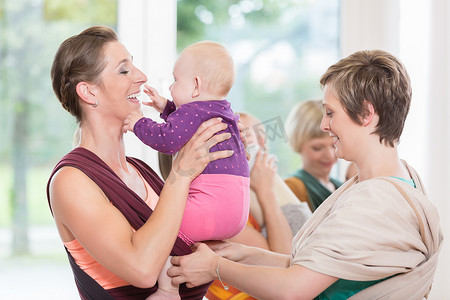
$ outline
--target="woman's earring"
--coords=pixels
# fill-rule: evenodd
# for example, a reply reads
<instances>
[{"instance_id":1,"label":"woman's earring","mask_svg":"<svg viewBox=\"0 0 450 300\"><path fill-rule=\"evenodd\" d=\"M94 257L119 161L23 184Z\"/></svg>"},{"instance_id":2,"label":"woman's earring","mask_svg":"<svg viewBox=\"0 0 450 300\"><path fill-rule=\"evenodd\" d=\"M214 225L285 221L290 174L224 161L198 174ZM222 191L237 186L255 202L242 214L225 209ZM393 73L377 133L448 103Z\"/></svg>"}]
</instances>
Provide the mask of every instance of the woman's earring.
<instances>
[{"instance_id":1,"label":"woman's earring","mask_svg":"<svg viewBox=\"0 0 450 300\"><path fill-rule=\"evenodd\" d=\"M98 101L96 98L96 103L92 104L92 107L96 108L98 105Z\"/></svg>"}]
</instances>

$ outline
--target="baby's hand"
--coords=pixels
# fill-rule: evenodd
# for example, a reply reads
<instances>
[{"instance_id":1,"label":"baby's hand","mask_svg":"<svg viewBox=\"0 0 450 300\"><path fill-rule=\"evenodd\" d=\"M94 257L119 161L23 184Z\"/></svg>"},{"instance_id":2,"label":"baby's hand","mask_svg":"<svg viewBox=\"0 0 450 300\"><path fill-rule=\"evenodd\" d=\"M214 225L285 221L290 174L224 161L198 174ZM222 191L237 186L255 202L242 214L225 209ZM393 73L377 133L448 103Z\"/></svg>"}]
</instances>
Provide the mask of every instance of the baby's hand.
<instances>
[{"instance_id":1,"label":"baby's hand","mask_svg":"<svg viewBox=\"0 0 450 300\"><path fill-rule=\"evenodd\" d=\"M156 110L161 113L163 112L168 100L165 98L159 95L159 93L152 87L148 85L145 85L144 92L149 96L152 101L150 102L142 102L142 104L153 107Z\"/></svg>"},{"instance_id":2,"label":"baby's hand","mask_svg":"<svg viewBox=\"0 0 450 300\"><path fill-rule=\"evenodd\" d=\"M134 126L138 120L140 120L143 116L142 112L135 112L130 114L129 114L125 120L124 119L123 128L123 133L125 133L128 131L129 131L133 132Z\"/></svg>"}]
</instances>

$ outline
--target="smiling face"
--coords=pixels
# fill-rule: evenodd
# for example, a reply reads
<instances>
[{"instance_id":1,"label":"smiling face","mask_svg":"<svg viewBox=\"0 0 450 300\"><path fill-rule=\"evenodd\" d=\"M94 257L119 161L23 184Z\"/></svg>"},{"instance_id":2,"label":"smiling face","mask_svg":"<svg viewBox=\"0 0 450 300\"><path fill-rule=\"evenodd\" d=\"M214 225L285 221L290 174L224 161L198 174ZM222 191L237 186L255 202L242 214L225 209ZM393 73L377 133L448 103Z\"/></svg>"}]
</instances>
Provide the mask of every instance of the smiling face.
<instances>
[{"instance_id":1,"label":"smiling face","mask_svg":"<svg viewBox=\"0 0 450 300\"><path fill-rule=\"evenodd\" d=\"M381 50L365 50L356 52L330 66L321 77L320 82L321 86L332 85L334 93L341 102L347 113L355 123L363 124L364 118L372 114L371 109L377 116L377 122L371 133L377 135L380 142L391 147L395 147L400 138L409 109L412 95L410 80L404 65L395 57L389 53Z\"/></svg>"},{"instance_id":2,"label":"smiling face","mask_svg":"<svg viewBox=\"0 0 450 300\"><path fill-rule=\"evenodd\" d=\"M338 98L334 95L332 87L328 84L324 86L323 106L324 112L321 124L321 130L328 133L332 137L337 157L350 161L353 161L353 157L359 148L361 141L360 139L361 135L359 132L362 126L354 122L347 114Z\"/></svg>"},{"instance_id":3,"label":"smiling face","mask_svg":"<svg viewBox=\"0 0 450 300\"><path fill-rule=\"evenodd\" d=\"M301 149L300 153L302 157L303 165L303 169L312 175L317 178L325 178L329 175L334 164L336 163L337 159L333 142L333 138L329 136L324 136L326 137L314 138L304 142Z\"/></svg>"},{"instance_id":4,"label":"smiling face","mask_svg":"<svg viewBox=\"0 0 450 300\"><path fill-rule=\"evenodd\" d=\"M138 97L142 86L147 80L146 76L138 69L133 65L131 56L126 49L120 42L115 41L105 44L104 51L106 65L101 75L101 83L98 90L99 104L98 108L107 111L122 120L130 113L140 109L140 101L136 98Z\"/></svg>"}]
</instances>

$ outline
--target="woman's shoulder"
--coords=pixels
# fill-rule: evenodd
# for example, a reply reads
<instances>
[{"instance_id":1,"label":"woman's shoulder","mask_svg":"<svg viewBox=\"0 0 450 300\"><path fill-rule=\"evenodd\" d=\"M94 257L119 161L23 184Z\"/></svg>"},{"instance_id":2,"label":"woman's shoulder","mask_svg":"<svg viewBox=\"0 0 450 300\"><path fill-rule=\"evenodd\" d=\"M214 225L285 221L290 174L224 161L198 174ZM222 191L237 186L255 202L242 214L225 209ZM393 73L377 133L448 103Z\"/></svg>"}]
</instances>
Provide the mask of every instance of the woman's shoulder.
<instances>
[{"instance_id":1,"label":"woman's shoulder","mask_svg":"<svg viewBox=\"0 0 450 300\"><path fill-rule=\"evenodd\" d=\"M374 213L378 212L383 213L384 209L391 210L391 209L398 210L397 213L405 212L405 206L409 206L408 202L405 197L410 197L419 201L427 197L425 195L407 183L395 178L385 177L378 177L372 179L366 180L353 185L347 190L343 192L336 203L337 206L342 207L355 207L359 209L375 209Z\"/></svg>"},{"instance_id":2,"label":"woman's shoulder","mask_svg":"<svg viewBox=\"0 0 450 300\"><path fill-rule=\"evenodd\" d=\"M67 180L70 185L71 181L80 177L82 178L87 176L81 171L83 164L89 165L89 161L95 156L92 152L86 149L78 147L74 149L61 158L54 168L50 176L48 183L48 188L54 187L54 182L58 182L57 186L64 185Z\"/></svg>"},{"instance_id":3,"label":"woman's shoulder","mask_svg":"<svg viewBox=\"0 0 450 300\"><path fill-rule=\"evenodd\" d=\"M294 176L290 177L289 177L284 180L286 184L297 197L301 201L307 201L307 192L305 184L302 180Z\"/></svg>"},{"instance_id":4,"label":"woman's shoulder","mask_svg":"<svg viewBox=\"0 0 450 300\"><path fill-rule=\"evenodd\" d=\"M406 192L410 192L416 189L406 182L400 179L392 177L382 176L384 177L377 177L356 183L350 188L352 193L366 193L369 195L381 193L385 194L390 193L397 191L403 190Z\"/></svg>"},{"instance_id":5,"label":"woman's shoulder","mask_svg":"<svg viewBox=\"0 0 450 300\"><path fill-rule=\"evenodd\" d=\"M288 177L284 180L286 184L288 184L290 186L304 186L304 182L300 179L294 176L290 176L292 177Z\"/></svg>"},{"instance_id":6,"label":"woman's shoulder","mask_svg":"<svg viewBox=\"0 0 450 300\"><path fill-rule=\"evenodd\" d=\"M412 208L401 192L398 191L395 186L386 181L378 179L373 179L360 182L352 185L340 194L338 189L335 202L329 204L324 223L328 225L321 228L321 230L331 230L331 228L339 228L344 224L353 230L361 230L362 225L368 233L373 234L371 227L376 228L381 232L389 232L392 228L396 228L397 234L401 232L412 232L417 223L417 218ZM381 239L387 238L391 240L391 236L380 238Z\"/></svg>"},{"instance_id":7,"label":"woman's shoulder","mask_svg":"<svg viewBox=\"0 0 450 300\"><path fill-rule=\"evenodd\" d=\"M51 211L53 212L56 204L61 209L67 208L68 210L72 210L76 207L85 206L87 199L96 199L99 194L104 195L96 183L78 168L70 166L63 166L55 172L48 182L48 200ZM98 198L103 200L103 197Z\"/></svg>"},{"instance_id":8,"label":"woman's shoulder","mask_svg":"<svg viewBox=\"0 0 450 300\"><path fill-rule=\"evenodd\" d=\"M86 192L91 189L99 190L98 186L87 176L84 172L77 168L72 166L64 166L54 173L54 174L50 179L49 184L49 188L52 193L56 193L61 195L65 194L70 195L80 195L81 191Z\"/></svg>"},{"instance_id":9,"label":"woman's shoulder","mask_svg":"<svg viewBox=\"0 0 450 300\"><path fill-rule=\"evenodd\" d=\"M102 160L93 152L85 148L81 147L76 147L68 153L62 157L56 165L53 171L55 171L64 166L75 166L80 168L85 165L88 166L93 164L91 163L102 163Z\"/></svg>"}]
</instances>

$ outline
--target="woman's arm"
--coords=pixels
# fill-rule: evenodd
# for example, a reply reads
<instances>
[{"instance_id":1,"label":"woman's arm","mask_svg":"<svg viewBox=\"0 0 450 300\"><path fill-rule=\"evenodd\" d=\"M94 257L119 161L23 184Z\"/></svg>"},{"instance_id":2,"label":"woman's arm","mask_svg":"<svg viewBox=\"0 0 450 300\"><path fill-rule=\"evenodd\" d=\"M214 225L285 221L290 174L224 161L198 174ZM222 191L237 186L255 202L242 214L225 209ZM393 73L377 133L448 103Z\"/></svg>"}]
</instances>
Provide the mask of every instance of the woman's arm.
<instances>
[{"instance_id":1,"label":"woman's arm","mask_svg":"<svg viewBox=\"0 0 450 300\"><path fill-rule=\"evenodd\" d=\"M249 266L222 259L220 266L219 273L223 281L253 296L258 299L290 300L297 299L313 299L337 280L337 278L313 271L300 265L294 265L288 268L272 268L256 266ZM213 272L216 272L214 268Z\"/></svg>"},{"instance_id":2,"label":"woman's arm","mask_svg":"<svg viewBox=\"0 0 450 300\"><path fill-rule=\"evenodd\" d=\"M172 248L179 230L190 183L204 168L210 161L230 156L232 153L228 151L209 153L209 149L217 143L230 137L228 133L213 135L227 127L217 119L211 119L201 125L194 136L183 148L175 160L172 170L161 193L158 204L148 221L138 230L134 232L124 216L109 201L98 186L94 182L78 169L71 167L65 167L58 171L52 179L50 187L50 197L52 209L63 241L67 242L76 238L91 256L106 268L129 283L138 287L150 287L154 285L160 271Z\"/></svg>"},{"instance_id":3,"label":"woman's arm","mask_svg":"<svg viewBox=\"0 0 450 300\"><path fill-rule=\"evenodd\" d=\"M269 250L280 253L289 254L291 253L292 238L293 238L292 232L288 222L277 201L274 188L274 181L277 170L276 166L270 171L266 169L270 166L275 166L275 157L261 151L257 153L255 160L255 164L252 170L251 179L251 185L256 194L262 209L267 233L267 241L269 246Z\"/></svg>"},{"instance_id":4,"label":"woman's arm","mask_svg":"<svg viewBox=\"0 0 450 300\"><path fill-rule=\"evenodd\" d=\"M179 284L186 281L188 287L196 286L218 278L218 274L223 282L231 285L259 299L312 299L318 295L337 280L337 278L316 272L299 265L271 267L263 266L251 266L224 259L213 252L204 244L199 244L195 253L185 256L173 257L171 261L174 266L169 269L168 274L173 277L173 284ZM273 256L269 253L263 254L264 250L253 249L257 252L250 251L246 255L251 253L264 256L267 258Z\"/></svg>"},{"instance_id":5,"label":"woman's arm","mask_svg":"<svg viewBox=\"0 0 450 300\"><path fill-rule=\"evenodd\" d=\"M221 256L230 260L244 264L253 265L259 265L273 267L288 268L290 260L290 255L273 252L268 250L257 247L248 246L238 243L222 241L213 241L205 243L216 253Z\"/></svg>"},{"instance_id":6,"label":"woman's arm","mask_svg":"<svg viewBox=\"0 0 450 300\"><path fill-rule=\"evenodd\" d=\"M277 201L274 191L274 178L277 170L273 156L271 156L267 153L259 151L256 155L255 159L255 163L250 174L250 185L257 195L257 199L261 206L267 232L267 239L259 232L253 228L247 225L240 234L231 239L232 242L241 243L245 245L257 247L280 253L288 254L291 252L292 234L291 229Z\"/></svg>"}]
</instances>

